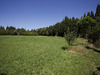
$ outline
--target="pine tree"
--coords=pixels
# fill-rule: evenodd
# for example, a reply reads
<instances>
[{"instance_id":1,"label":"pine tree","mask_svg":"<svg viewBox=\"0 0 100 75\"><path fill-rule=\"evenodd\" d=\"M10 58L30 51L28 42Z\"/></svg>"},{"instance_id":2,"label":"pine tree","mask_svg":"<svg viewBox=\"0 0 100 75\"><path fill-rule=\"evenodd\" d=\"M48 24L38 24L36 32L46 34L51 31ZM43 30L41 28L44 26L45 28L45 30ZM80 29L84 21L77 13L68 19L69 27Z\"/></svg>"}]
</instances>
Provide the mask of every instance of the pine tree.
<instances>
[{"instance_id":1,"label":"pine tree","mask_svg":"<svg viewBox=\"0 0 100 75\"><path fill-rule=\"evenodd\" d=\"M97 5L95 16L97 26L98 25L100 25L100 5Z\"/></svg>"},{"instance_id":2,"label":"pine tree","mask_svg":"<svg viewBox=\"0 0 100 75\"><path fill-rule=\"evenodd\" d=\"M95 18L96 17L100 17L100 5L98 3L96 10Z\"/></svg>"},{"instance_id":3,"label":"pine tree","mask_svg":"<svg viewBox=\"0 0 100 75\"><path fill-rule=\"evenodd\" d=\"M91 16L90 17L94 19L95 17L93 11L91 11Z\"/></svg>"},{"instance_id":4,"label":"pine tree","mask_svg":"<svg viewBox=\"0 0 100 75\"><path fill-rule=\"evenodd\" d=\"M86 13L84 13L84 17L86 17Z\"/></svg>"},{"instance_id":5,"label":"pine tree","mask_svg":"<svg viewBox=\"0 0 100 75\"><path fill-rule=\"evenodd\" d=\"M91 16L90 11L89 13L88 11L87 16Z\"/></svg>"}]
</instances>

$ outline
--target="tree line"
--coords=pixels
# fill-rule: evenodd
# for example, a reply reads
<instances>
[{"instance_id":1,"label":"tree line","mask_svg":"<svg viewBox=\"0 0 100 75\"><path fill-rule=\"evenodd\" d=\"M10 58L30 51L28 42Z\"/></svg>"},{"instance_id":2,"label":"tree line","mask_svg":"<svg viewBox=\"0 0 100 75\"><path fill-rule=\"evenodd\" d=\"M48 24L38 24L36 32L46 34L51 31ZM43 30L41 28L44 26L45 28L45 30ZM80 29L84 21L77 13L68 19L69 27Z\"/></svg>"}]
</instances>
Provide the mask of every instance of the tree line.
<instances>
[{"instance_id":1,"label":"tree line","mask_svg":"<svg viewBox=\"0 0 100 75\"><path fill-rule=\"evenodd\" d=\"M25 28L20 28L16 29L16 28L12 26L8 26L5 28L2 26L0 26L0 35L27 35L31 36L34 35L34 36L38 35L36 31L34 30L29 30L31 31L28 30L23 29Z\"/></svg>"},{"instance_id":2,"label":"tree line","mask_svg":"<svg viewBox=\"0 0 100 75\"><path fill-rule=\"evenodd\" d=\"M66 35L69 37L73 37L74 35L74 38L80 37L88 39L89 42L94 44L95 45L99 45L100 47L100 6L98 3L96 10L96 11L95 15L93 11L86 13L88 14L84 13L84 14L80 19L78 18L74 18L76 17L68 18L66 15L65 17L62 21L57 23L54 25L52 25L48 27L41 28L34 30L28 31L30 30L25 30L24 28L20 28L16 29L15 27L9 26L8 28L8 25L5 29L3 26L0 26L0 35L35 35L50 36L60 36L62 37ZM69 40L72 38L67 39Z\"/></svg>"},{"instance_id":3,"label":"tree line","mask_svg":"<svg viewBox=\"0 0 100 75\"><path fill-rule=\"evenodd\" d=\"M51 25L51 26L38 29L37 30L37 31L39 35L50 36L64 36L64 32L65 34L68 30L69 27L70 31L74 31L78 34L76 35L79 36L85 37L88 32L88 28L90 31L90 27L91 29L92 27L98 25L96 24L100 22L98 21L100 17L98 15L98 11L99 11L98 9L95 15L94 15L93 11L86 13L88 14L84 13L84 16L80 18L82 19L71 17L73 18L68 18L67 16L60 22L56 23L55 25ZM99 9L100 7L99 8L100 5L98 5Z\"/></svg>"},{"instance_id":4,"label":"tree line","mask_svg":"<svg viewBox=\"0 0 100 75\"><path fill-rule=\"evenodd\" d=\"M93 45L98 45L100 48L100 6L98 3L96 10L96 11L95 15L93 11L86 13L88 14L84 13L84 14L80 19L78 18L73 18L75 17L69 18L66 16L62 21L55 24L56 25L51 25L51 26L38 29L37 28L37 32L39 35L46 36L59 36L63 37L65 35L69 35L69 37L74 36L77 38L78 37L80 37L88 39L89 42L95 44Z\"/></svg>"}]
</instances>

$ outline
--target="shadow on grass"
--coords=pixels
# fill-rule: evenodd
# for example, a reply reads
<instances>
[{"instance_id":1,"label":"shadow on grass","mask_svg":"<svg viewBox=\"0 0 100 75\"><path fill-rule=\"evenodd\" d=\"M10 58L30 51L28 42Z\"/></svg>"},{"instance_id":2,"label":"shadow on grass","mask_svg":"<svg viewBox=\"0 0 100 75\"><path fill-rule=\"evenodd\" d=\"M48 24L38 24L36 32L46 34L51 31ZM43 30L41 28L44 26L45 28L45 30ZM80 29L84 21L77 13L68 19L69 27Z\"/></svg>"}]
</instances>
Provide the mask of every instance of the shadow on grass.
<instances>
[{"instance_id":1,"label":"shadow on grass","mask_svg":"<svg viewBox=\"0 0 100 75\"><path fill-rule=\"evenodd\" d=\"M98 71L100 71L100 67L96 67Z\"/></svg>"},{"instance_id":2,"label":"shadow on grass","mask_svg":"<svg viewBox=\"0 0 100 75\"><path fill-rule=\"evenodd\" d=\"M94 75L98 75L96 71L95 71L91 74Z\"/></svg>"},{"instance_id":3,"label":"shadow on grass","mask_svg":"<svg viewBox=\"0 0 100 75\"><path fill-rule=\"evenodd\" d=\"M0 75L8 75L5 73L0 73Z\"/></svg>"},{"instance_id":4,"label":"shadow on grass","mask_svg":"<svg viewBox=\"0 0 100 75\"><path fill-rule=\"evenodd\" d=\"M85 44L80 43L76 44L69 45L71 46L69 47L61 47L61 49L65 50L71 48L73 46L83 45L87 45Z\"/></svg>"},{"instance_id":5,"label":"shadow on grass","mask_svg":"<svg viewBox=\"0 0 100 75\"><path fill-rule=\"evenodd\" d=\"M87 45L82 43L78 43L76 44L72 44L72 46L84 45Z\"/></svg>"},{"instance_id":6,"label":"shadow on grass","mask_svg":"<svg viewBox=\"0 0 100 75\"><path fill-rule=\"evenodd\" d=\"M61 47L62 50L64 50L68 49L68 47Z\"/></svg>"},{"instance_id":7,"label":"shadow on grass","mask_svg":"<svg viewBox=\"0 0 100 75\"><path fill-rule=\"evenodd\" d=\"M96 52L100 53L100 51L94 48L88 47L90 46L85 46L87 49L91 49Z\"/></svg>"}]
</instances>

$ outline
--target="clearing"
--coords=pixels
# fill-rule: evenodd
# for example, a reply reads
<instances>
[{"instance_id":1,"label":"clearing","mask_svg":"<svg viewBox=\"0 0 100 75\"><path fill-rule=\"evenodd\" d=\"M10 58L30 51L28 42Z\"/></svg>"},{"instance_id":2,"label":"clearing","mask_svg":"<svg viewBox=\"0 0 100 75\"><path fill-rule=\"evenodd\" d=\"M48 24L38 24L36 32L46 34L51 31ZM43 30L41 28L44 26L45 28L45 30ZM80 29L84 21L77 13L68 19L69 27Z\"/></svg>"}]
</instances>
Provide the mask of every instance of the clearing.
<instances>
[{"instance_id":1,"label":"clearing","mask_svg":"<svg viewBox=\"0 0 100 75\"><path fill-rule=\"evenodd\" d=\"M59 37L55 37L37 36L0 36L0 75L85 75L100 74L100 49L97 49L95 48L91 45L86 46L83 44L87 42L81 39L82 40L76 40L84 45L80 45L74 46L70 49L75 52L71 52L68 50L63 50L62 47L67 46L67 44L64 38Z\"/></svg>"}]
</instances>

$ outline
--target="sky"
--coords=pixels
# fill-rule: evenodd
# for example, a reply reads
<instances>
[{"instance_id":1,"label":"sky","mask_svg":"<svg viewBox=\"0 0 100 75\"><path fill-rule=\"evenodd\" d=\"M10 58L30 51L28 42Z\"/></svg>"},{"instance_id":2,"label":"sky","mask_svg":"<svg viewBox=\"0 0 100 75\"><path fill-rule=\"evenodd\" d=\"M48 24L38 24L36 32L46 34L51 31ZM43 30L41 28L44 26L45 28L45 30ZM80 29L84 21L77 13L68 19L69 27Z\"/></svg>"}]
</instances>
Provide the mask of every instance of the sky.
<instances>
[{"instance_id":1,"label":"sky","mask_svg":"<svg viewBox=\"0 0 100 75\"><path fill-rule=\"evenodd\" d=\"M0 0L0 26L5 26L3 27L9 26L13 26L17 28L25 28L27 30L35 29L44 27L48 27L48 26L56 24L57 22L61 22L64 18L66 16L68 16L70 18L72 17L79 18L85 14L83 13L91 12L92 10L95 14L96 10L97 4L100 4L100 0Z\"/></svg>"}]
</instances>

